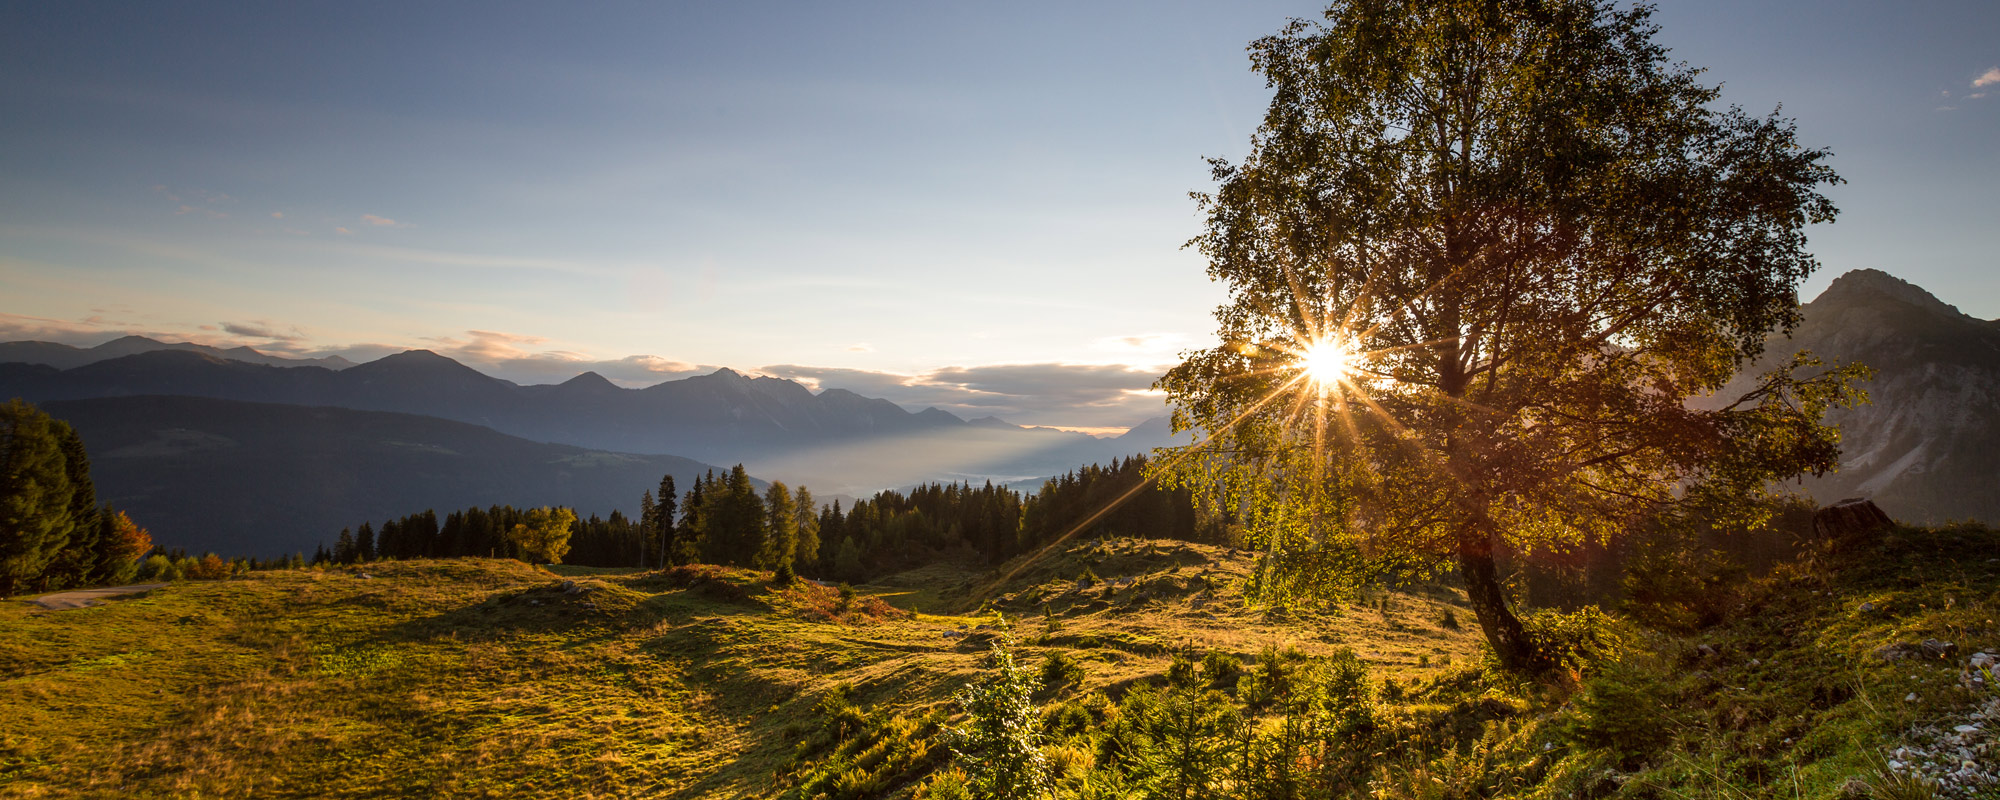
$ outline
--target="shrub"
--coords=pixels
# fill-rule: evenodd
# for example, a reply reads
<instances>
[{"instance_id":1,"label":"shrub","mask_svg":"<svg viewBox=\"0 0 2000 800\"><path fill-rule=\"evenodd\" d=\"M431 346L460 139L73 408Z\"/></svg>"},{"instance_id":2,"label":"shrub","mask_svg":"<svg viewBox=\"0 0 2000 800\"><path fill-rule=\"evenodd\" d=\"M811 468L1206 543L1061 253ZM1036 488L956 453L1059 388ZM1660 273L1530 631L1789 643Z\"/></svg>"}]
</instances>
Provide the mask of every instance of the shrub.
<instances>
[{"instance_id":1,"label":"shrub","mask_svg":"<svg viewBox=\"0 0 2000 800\"><path fill-rule=\"evenodd\" d=\"M1234 691L1243 673L1242 660L1233 654L1217 649L1211 649L1203 657L1202 672L1211 687L1227 691Z\"/></svg>"},{"instance_id":2,"label":"shrub","mask_svg":"<svg viewBox=\"0 0 2000 800\"><path fill-rule=\"evenodd\" d=\"M1671 743L1673 726L1660 716L1671 708L1668 688L1653 677L1631 668L1613 668L1593 675L1573 698L1573 711L1561 724L1562 734L1571 742L1610 754L1620 768L1628 771L1647 761ZM1647 709L1649 713L1634 713L1634 709Z\"/></svg>"},{"instance_id":3,"label":"shrub","mask_svg":"<svg viewBox=\"0 0 2000 800\"><path fill-rule=\"evenodd\" d=\"M147 558L138 570L139 578L145 581L154 582L169 582L182 580L186 578L173 560L164 555L154 555Z\"/></svg>"},{"instance_id":4,"label":"shrub","mask_svg":"<svg viewBox=\"0 0 2000 800\"><path fill-rule=\"evenodd\" d=\"M216 580L228 577L234 572L231 564L212 552L205 555L186 569L186 577L195 580Z\"/></svg>"},{"instance_id":5,"label":"shrub","mask_svg":"<svg viewBox=\"0 0 2000 800\"><path fill-rule=\"evenodd\" d=\"M1042 690L1048 697L1059 697L1068 690L1080 685L1087 676L1085 669L1075 658L1065 651L1058 651L1045 658L1040 669L1039 680Z\"/></svg>"},{"instance_id":6,"label":"shrub","mask_svg":"<svg viewBox=\"0 0 2000 800\"><path fill-rule=\"evenodd\" d=\"M973 798L1045 798L1050 792L1050 769L1036 724L1037 714L1032 698L1038 682L1014 662L1010 640L1004 635L995 641L989 657L989 672L960 691L955 698L969 718L964 726L947 731L946 740L959 766L967 772L967 785Z\"/></svg>"},{"instance_id":7,"label":"shrub","mask_svg":"<svg viewBox=\"0 0 2000 800\"><path fill-rule=\"evenodd\" d=\"M1623 650L1624 640L1615 629L1614 620L1594 606L1586 606L1575 612L1565 613L1553 610L1537 611L1522 618L1523 626L1535 647L1553 663L1575 675L1580 676L1617 657Z\"/></svg>"}]
</instances>

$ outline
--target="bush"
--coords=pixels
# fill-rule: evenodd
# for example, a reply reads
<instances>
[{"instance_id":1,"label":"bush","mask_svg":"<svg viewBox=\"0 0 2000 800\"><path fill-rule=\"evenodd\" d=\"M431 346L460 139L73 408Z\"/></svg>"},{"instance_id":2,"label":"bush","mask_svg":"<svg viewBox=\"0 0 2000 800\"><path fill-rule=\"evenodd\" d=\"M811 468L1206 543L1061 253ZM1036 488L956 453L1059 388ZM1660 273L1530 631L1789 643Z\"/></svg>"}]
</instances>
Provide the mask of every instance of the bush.
<instances>
[{"instance_id":1,"label":"bush","mask_svg":"<svg viewBox=\"0 0 2000 800\"><path fill-rule=\"evenodd\" d=\"M1039 682L1043 693L1049 697L1058 697L1081 684L1087 676L1085 669L1075 658L1065 651L1057 651L1049 656L1043 661L1039 675Z\"/></svg>"},{"instance_id":2,"label":"bush","mask_svg":"<svg viewBox=\"0 0 2000 800\"><path fill-rule=\"evenodd\" d=\"M138 575L141 580L152 582L171 582L184 580L185 576L173 560L164 555L153 555L145 560L138 570Z\"/></svg>"},{"instance_id":3,"label":"bush","mask_svg":"<svg viewBox=\"0 0 2000 800\"><path fill-rule=\"evenodd\" d=\"M1572 714L1562 723L1561 732L1570 742L1611 754L1620 769L1627 771L1635 769L1671 743L1673 726L1660 717L1671 708L1668 689L1653 677L1632 669L1609 669L1592 676L1574 697ZM1635 713L1634 709L1646 709L1648 713Z\"/></svg>"},{"instance_id":4,"label":"bush","mask_svg":"<svg viewBox=\"0 0 2000 800\"><path fill-rule=\"evenodd\" d=\"M185 569L186 577L195 580L217 580L228 577L234 572L233 565L210 552Z\"/></svg>"},{"instance_id":5,"label":"bush","mask_svg":"<svg viewBox=\"0 0 2000 800\"><path fill-rule=\"evenodd\" d=\"M1575 612L1567 613L1551 610L1537 611L1522 618L1522 624L1534 646L1551 662L1577 676L1596 669L1599 665L1616 659L1623 649L1623 638L1615 629L1615 621L1594 606L1586 606Z\"/></svg>"},{"instance_id":6,"label":"bush","mask_svg":"<svg viewBox=\"0 0 2000 800\"><path fill-rule=\"evenodd\" d=\"M1210 687L1226 691L1234 691L1243 673L1242 660L1233 654L1217 649L1211 649L1205 654L1202 665L1202 673Z\"/></svg>"}]
</instances>

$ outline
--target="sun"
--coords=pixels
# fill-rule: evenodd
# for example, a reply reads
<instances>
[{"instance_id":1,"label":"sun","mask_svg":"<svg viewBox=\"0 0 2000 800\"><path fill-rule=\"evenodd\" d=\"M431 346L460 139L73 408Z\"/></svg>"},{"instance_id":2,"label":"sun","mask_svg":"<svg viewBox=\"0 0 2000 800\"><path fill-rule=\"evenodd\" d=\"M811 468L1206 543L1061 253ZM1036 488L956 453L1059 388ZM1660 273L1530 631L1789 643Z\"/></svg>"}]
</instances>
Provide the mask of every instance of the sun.
<instances>
[{"instance_id":1,"label":"sun","mask_svg":"<svg viewBox=\"0 0 2000 800\"><path fill-rule=\"evenodd\" d=\"M1354 350L1339 340L1328 339L1309 344L1299 355L1299 363L1309 380L1322 387L1330 387L1336 385L1351 373Z\"/></svg>"}]
</instances>

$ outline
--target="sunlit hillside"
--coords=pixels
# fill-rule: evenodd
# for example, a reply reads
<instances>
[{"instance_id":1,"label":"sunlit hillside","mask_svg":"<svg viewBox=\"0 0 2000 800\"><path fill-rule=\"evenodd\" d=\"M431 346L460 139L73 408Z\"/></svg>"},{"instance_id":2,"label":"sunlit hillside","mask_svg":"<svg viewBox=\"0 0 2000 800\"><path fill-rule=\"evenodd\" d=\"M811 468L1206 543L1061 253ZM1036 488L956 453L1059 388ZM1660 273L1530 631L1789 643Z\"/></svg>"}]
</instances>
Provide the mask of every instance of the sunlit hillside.
<instances>
[{"instance_id":1,"label":"sunlit hillside","mask_svg":"<svg viewBox=\"0 0 2000 800\"><path fill-rule=\"evenodd\" d=\"M1121 539L1081 543L1034 563L1012 581L936 566L851 592L807 582L775 588L766 574L706 567L617 573L486 560L384 562L353 568L260 572L230 581L180 584L95 608L53 612L15 603L0 610L0 796L13 797L942 797L926 787L952 762L942 732L966 721L951 696L982 675L1004 611L1019 660L1047 683L1036 697L1065 796L1084 796L1091 781L1141 774L1112 742L1130 734L1135 697L1159 704L1184 695L1238 711L1250 737L1277 735L1291 711L1272 685L1300 687L1329 673L1355 676L1368 749L1338 755L1354 791L1384 797L1761 797L1882 797L1900 768L1962 773L1989 798L2000 697L1967 655L2000 652L2000 568L1990 531L1902 532L1848 553L1819 553L1735 594L1727 623L1683 638L1606 622L1588 660L1567 681L1528 685L1487 672L1459 596L1447 589L1380 592L1337 607L1285 612L1247 609L1238 591L1252 562L1236 551L1177 542Z\"/></svg>"}]
</instances>

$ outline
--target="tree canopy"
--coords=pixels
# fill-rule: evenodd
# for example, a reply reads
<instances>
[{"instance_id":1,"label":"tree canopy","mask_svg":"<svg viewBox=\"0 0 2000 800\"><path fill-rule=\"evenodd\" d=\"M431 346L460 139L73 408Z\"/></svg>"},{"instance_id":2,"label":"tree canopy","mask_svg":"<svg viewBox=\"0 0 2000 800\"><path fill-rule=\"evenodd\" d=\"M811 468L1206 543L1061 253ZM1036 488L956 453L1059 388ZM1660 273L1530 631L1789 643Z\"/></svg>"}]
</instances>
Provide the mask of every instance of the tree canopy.
<instances>
[{"instance_id":1,"label":"tree canopy","mask_svg":"<svg viewBox=\"0 0 2000 800\"><path fill-rule=\"evenodd\" d=\"M1298 21L1250 46L1251 61L1274 95L1243 162L1211 161L1217 189L1197 196L1207 226L1193 241L1231 297L1217 312L1221 346L1191 353L1159 382L1175 406L1175 427L1211 432L1212 442L1154 470L1170 483L1204 489L1207 504L1240 515L1249 538L1269 551L1257 589L1274 595L1339 592L1365 576L1458 569L1489 641L1505 665L1528 669L1541 664L1501 589L1494 561L1497 548L1612 537L1639 515L1690 505L1749 510L1771 479L1835 466L1838 436L1819 421L1828 404L1852 401L1851 370L1822 370L1806 355L1763 377L1749 394L1696 407L1760 352L1768 334L1796 324L1796 285L1816 268L1802 231L1836 213L1819 188L1838 181L1823 150L1800 146L1790 121L1715 105L1720 91L1666 56L1647 7L1621 8L1603 0L1357 0L1332 4L1322 22Z\"/></svg>"},{"instance_id":2,"label":"tree canopy","mask_svg":"<svg viewBox=\"0 0 2000 800\"><path fill-rule=\"evenodd\" d=\"M571 530L577 521L576 513L565 507L543 507L528 510L523 515L523 520L515 525L508 537L531 563L560 564L564 555L568 554Z\"/></svg>"}]
</instances>

